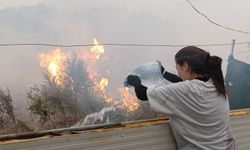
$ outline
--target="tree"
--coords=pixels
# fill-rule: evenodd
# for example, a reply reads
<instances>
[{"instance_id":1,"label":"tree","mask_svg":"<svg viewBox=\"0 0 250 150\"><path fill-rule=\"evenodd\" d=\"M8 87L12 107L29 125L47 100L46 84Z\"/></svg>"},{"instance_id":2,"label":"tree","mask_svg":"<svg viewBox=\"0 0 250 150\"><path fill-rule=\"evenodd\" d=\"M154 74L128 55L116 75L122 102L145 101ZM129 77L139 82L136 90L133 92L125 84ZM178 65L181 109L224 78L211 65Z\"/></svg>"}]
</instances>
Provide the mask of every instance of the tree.
<instances>
[{"instance_id":1,"label":"tree","mask_svg":"<svg viewBox=\"0 0 250 150\"><path fill-rule=\"evenodd\" d=\"M41 88L31 88L29 92L28 90L27 97L29 101L29 109L32 113L33 114L39 117L39 122L46 128L47 128L69 127L71 125L80 118L81 118L81 114L78 112L79 108L77 104L73 101L72 97L73 93L68 89L62 88L58 86L43 85Z\"/></svg>"},{"instance_id":2,"label":"tree","mask_svg":"<svg viewBox=\"0 0 250 150\"><path fill-rule=\"evenodd\" d=\"M21 121L16 118L14 112L13 101L10 93L8 89L7 88L7 92L4 92L1 88L0 91L0 134L4 134L17 133L31 131L33 130L25 124L27 123Z\"/></svg>"},{"instance_id":3,"label":"tree","mask_svg":"<svg viewBox=\"0 0 250 150\"><path fill-rule=\"evenodd\" d=\"M77 55L73 55L72 59L69 61L68 66L68 76L71 82L67 84L69 85L67 86L71 86L72 90L73 90L74 96L75 101L81 104L82 104L82 108L84 108L84 111L85 115L89 114L89 113L98 111L99 110L105 105L103 101L100 101L100 98L94 93L93 88L93 84L91 80L89 78L88 72L87 72L83 61L81 60L83 59L77 59Z\"/></svg>"},{"instance_id":4,"label":"tree","mask_svg":"<svg viewBox=\"0 0 250 150\"><path fill-rule=\"evenodd\" d=\"M0 90L0 130L6 128L5 125L6 124L8 124L11 120L14 124L16 120L15 117L13 110L13 105L12 98L10 94L9 90L7 90L7 93L3 93L5 92L1 89Z\"/></svg>"},{"instance_id":5,"label":"tree","mask_svg":"<svg viewBox=\"0 0 250 150\"><path fill-rule=\"evenodd\" d=\"M84 63L81 59L77 59L76 55L67 62L67 76L64 81L62 85L58 85L54 82L50 80L48 73L45 70L45 81L42 85L33 87L27 92L28 108L32 115L37 116L39 120L40 126L42 129L55 128L65 127L69 127L73 125L78 121L84 118L88 113L95 112L96 110L101 108L104 104L97 100L98 98L93 92L92 82L89 80L88 75L84 67Z\"/></svg>"}]
</instances>

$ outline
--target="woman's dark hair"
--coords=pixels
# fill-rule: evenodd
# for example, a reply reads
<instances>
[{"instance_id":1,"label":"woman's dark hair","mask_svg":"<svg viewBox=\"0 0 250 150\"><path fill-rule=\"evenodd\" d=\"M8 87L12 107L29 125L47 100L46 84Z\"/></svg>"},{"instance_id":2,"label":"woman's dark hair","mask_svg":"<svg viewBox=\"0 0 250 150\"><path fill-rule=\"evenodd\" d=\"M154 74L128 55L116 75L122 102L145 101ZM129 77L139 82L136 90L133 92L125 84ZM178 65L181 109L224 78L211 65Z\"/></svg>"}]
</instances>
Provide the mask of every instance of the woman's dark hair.
<instances>
[{"instance_id":1,"label":"woman's dark hair","mask_svg":"<svg viewBox=\"0 0 250 150\"><path fill-rule=\"evenodd\" d=\"M188 46L183 48L176 53L175 58L176 63L182 66L185 62L191 67L191 71L195 73L203 75L208 77L212 79L213 83L215 86L219 94L222 94L226 96L226 90L225 90L223 74L221 68L222 59L220 57L216 56L209 56L211 55L207 52L197 47L193 46Z\"/></svg>"}]
</instances>

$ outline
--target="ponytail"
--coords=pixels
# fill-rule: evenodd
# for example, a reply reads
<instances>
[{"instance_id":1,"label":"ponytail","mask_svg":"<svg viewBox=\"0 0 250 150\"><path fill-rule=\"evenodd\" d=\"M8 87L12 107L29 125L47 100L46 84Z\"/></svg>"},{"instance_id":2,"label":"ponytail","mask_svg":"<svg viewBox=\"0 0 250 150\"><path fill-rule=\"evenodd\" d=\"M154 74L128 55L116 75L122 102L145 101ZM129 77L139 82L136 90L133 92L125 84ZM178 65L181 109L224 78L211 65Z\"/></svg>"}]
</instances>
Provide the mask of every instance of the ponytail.
<instances>
[{"instance_id":1,"label":"ponytail","mask_svg":"<svg viewBox=\"0 0 250 150\"><path fill-rule=\"evenodd\" d=\"M220 57L216 56L209 56L211 55L207 52L197 47L193 46L188 46L183 48L176 53L175 58L177 64L182 65L186 62L191 67L191 71L195 73L203 75L203 76L211 78L219 94L222 94L226 96L227 93L225 89L224 82L223 74L221 68L222 59Z\"/></svg>"},{"instance_id":2,"label":"ponytail","mask_svg":"<svg viewBox=\"0 0 250 150\"><path fill-rule=\"evenodd\" d=\"M210 56L210 54L206 60L207 60L207 71L209 72L207 72L210 78L212 79L213 83L215 86L219 94L222 94L226 96L227 93L225 88L223 74L221 68L222 59L220 57L216 56Z\"/></svg>"}]
</instances>

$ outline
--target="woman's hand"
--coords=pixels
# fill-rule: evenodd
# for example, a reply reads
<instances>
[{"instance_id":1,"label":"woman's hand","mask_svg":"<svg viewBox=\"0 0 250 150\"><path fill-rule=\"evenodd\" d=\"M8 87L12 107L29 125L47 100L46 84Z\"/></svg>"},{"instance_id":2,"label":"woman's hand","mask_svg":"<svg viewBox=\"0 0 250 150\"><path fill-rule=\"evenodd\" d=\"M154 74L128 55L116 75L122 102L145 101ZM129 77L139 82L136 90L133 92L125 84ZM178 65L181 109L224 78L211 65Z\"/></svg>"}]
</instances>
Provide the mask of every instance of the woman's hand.
<instances>
[{"instance_id":1,"label":"woman's hand","mask_svg":"<svg viewBox=\"0 0 250 150\"><path fill-rule=\"evenodd\" d=\"M127 78L127 84L134 87L135 93L138 99L143 100L141 101L148 100L147 93L147 87L141 84L141 80L140 80L139 76L133 75L129 75Z\"/></svg>"},{"instance_id":2,"label":"woman's hand","mask_svg":"<svg viewBox=\"0 0 250 150\"><path fill-rule=\"evenodd\" d=\"M135 75L129 75L127 78L127 83L131 86L132 86L136 87L141 85L141 81L139 77Z\"/></svg>"}]
</instances>

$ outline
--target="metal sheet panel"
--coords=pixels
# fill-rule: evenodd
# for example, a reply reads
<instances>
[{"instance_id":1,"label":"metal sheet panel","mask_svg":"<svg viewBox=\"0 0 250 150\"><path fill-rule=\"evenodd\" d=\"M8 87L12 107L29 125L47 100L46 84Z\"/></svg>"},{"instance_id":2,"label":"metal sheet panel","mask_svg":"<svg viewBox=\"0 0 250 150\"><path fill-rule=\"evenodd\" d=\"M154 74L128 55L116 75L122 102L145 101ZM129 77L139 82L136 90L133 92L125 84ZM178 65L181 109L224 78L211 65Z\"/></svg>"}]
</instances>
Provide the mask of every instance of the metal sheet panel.
<instances>
[{"instance_id":1,"label":"metal sheet panel","mask_svg":"<svg viewBox=\"0 0 250 150\"><path fill-rule=\"evenodd\" d=\"M142 121L123 124L119 126L104 128L92 128L89 130L79 130L72 132L76 134L74 134L68 129L60 136L51 135L43 136L39 138L25 139L16 141L8 140L4 142L0 143L0 150L65 150L87 149L90 150L125 150L129 149L144 150L175 150L176 148L175 142L171 132L168 120L163 121L162 118L158 120L150 121ZM239 148L239 150L250 150L250 110L242 111L235 112L231 113L231 118L230 122Z\"/></svg>"},{"instance_id":2,"label":"metal sheet panel","mask_svg":"<svg viewBox=\"0 0 250 150\"><path fill-rule=\"evenodd\" d=\"M239 150L250 150L250 116L249 114L247 115L233 116L230 121L235 138L238 146Z\"/></svg>"},{"instance_id":3,"label":"metal sheet panel","mask_svg":"<svg viewBox=\"0 0 250 150\"><path fill-rule=\"evenodd\" d=\"M83 132L79 134L49 138L50 139L43 139L28 141L14 143L4 144L0 145L2 150L10 150L14 149L21 150L40 150L38 149L45 150L63 150L70 149L72 150L77 149L100 150L116 150L118 149L123 150L132 149L141 150L152 149L157 150L168 149L172 149L170 150L176 149L174 140L168 124L163 124L159 125L148 126L135 128L122 128L114 130L93 131Z\"/></svg>"}]
</instances>

